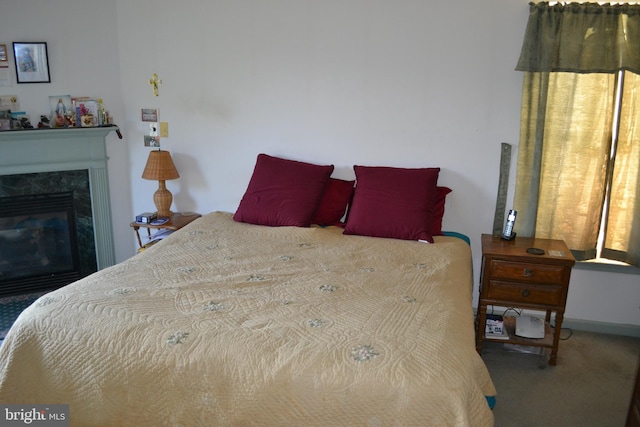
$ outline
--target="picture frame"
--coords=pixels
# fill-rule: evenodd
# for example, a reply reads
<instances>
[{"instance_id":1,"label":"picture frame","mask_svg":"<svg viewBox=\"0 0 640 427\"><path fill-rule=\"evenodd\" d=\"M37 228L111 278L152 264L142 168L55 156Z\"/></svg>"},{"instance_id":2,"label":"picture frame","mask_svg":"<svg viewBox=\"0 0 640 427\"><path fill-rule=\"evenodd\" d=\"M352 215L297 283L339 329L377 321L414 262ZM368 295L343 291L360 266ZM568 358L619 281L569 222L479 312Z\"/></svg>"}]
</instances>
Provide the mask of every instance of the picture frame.
<instances>
[{"instance_id":1,"label":"picture frame","mask_svg":"<svg viewBox=\"0 0 640 427\"><path fill-rule=\"evenodd\" d=\"M5 44L0 44L0 62L4 62L8 61L7 52L7 48Z\"/></svg>"},{"instance_id":2,"label":"picture frame","mask_svg":"<svg viewBox=\"0 0 640 427\"><path fill-rule=\"evenodd\" d=\"M158 122L159 112L157 108L142 108L141 111L141 120L144 122Z\"/></svg>"},{"instance_id":3,"label":"picture frame","mask_svg":"<svg viewBox=\"0 0 640 427\"><path fill-rule=\"evenodd\" d=\"M160 146L160 139L156 136L144 135L144 146L147 147L155 147L159 148Z\"/></svg>"},{"instance_id":4,"label":"picture frame","mask_svg":"<svg viewBox=\"0 0 640 427\"><path fill-rule=\"evenodd\" d=\"M17 83L51 83L49 68L47 46L47 42L13 42L13 47L16 70Z\"/></svg>"}]
</instances>

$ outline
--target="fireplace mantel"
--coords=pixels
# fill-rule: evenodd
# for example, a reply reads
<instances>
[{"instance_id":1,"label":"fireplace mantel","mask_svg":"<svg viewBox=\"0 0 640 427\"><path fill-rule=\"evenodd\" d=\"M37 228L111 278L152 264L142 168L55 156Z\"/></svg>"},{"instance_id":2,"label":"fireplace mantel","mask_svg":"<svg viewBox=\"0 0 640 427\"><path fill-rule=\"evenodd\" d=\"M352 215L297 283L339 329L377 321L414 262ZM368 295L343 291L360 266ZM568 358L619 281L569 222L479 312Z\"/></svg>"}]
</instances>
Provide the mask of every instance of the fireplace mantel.
<instances>
[{"instance_id":1,"label":"fireplace mantel","mask_svg":"<svg viewBox=\"0 0 640 427\"><path fill-rule=\"evenodd\" d=\"M106 144L106 136L113 131L119 131L117 126L58 129L42 129L7 131L0 132L0 175L7 175L74 170L88 170L96 249L97 267L101 269L115 264L115 259L108 179Z\"/></svg>"}]
</instances>

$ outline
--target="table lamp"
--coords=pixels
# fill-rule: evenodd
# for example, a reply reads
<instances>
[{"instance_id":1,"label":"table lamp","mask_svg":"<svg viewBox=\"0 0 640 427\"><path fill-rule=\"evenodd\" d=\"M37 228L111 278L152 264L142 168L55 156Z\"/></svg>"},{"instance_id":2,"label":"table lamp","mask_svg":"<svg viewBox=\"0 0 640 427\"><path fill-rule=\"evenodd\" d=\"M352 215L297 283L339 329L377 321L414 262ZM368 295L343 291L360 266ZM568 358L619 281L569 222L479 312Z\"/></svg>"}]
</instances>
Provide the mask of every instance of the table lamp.
<instances>
[{"instance_id":1,"label":"table lamp","mask_svg":"<svg viewBox=\"0 0 640 427\"><path fill-rule=\"evenodd\" d=\"M168 151L154 150L150 152L144 171L142 174L142 179L154 180L158 180L159 184L158 190L154 194L153 198L157 209L157 216L160 218L167 218L173 216L170 209L173 199L172 193L165 187L165 180L170 180L179 178L179 174Z\"/></svg>"}]
</instances>

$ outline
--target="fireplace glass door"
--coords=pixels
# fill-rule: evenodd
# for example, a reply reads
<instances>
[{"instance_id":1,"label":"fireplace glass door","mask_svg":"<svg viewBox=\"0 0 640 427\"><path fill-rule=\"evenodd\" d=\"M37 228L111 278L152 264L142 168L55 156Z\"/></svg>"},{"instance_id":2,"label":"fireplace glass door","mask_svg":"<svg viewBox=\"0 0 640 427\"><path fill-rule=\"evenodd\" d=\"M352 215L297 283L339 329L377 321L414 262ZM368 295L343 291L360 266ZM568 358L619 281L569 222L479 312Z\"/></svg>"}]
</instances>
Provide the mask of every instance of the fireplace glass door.
<instances>
[{"instance_id":1,"label":"fireplace glass door","mask_svg":"<svg viewBox=\"0 0 640 427\"><path fill-rule=\"evenodd\" d=\"M28 293L56 289L80 278L79 259L73 192L58 193L0 198L0 296Z\"/></svg>"}]
</instances>

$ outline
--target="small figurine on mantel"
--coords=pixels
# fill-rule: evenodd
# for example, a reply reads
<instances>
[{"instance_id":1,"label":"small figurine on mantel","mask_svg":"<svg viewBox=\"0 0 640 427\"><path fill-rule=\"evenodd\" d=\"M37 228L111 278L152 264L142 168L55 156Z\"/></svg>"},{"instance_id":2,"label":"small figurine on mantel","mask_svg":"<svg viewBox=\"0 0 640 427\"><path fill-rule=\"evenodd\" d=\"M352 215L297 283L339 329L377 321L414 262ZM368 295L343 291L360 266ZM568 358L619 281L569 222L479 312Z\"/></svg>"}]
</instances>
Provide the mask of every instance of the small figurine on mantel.
<instances>
[{"instance_id":1,"label":"small figurine on mantel","mask_svg":"<svg viewBox=\"0 0 640 427\"><path fill-rule=\"evenodd\" d=\"M56 113L54 126L57 128L62 128L67 127L65 116L61 114L57 114Z\"/></svg>"},{"instance_id":2,"label":"small figurine on mantel","mask_svg":"<svg viewBox=\"0 0 640 427\"><path fill-rule=\"evenodd\" d=\"M20 118L20 124L22 129L33 129L33 127L29 119L25 117L21 117L23 118Z\"/></svg>"},{"instance_id":3,"label":"small figurine on mantel","mask_svg":"<svg viewBox=\"0 0 640 427\"><path fill-rule=\"evenodd\" d=\"M68 113L66 117L65 115L66 126L69 127L75 127L76 125L76 115L73 113Z\"/></svg>"},{"instance_id":4,"label":"small figurine on mantel","mask_svg":"<svg viewBox=\"0 0 640 427\"><path fill-rule=\"evenodd\" d=\"M38 128L50 128L50 121L47 115L41 115L40 120L40 121L38 124Z\"/></svg>"}]
</instances>

